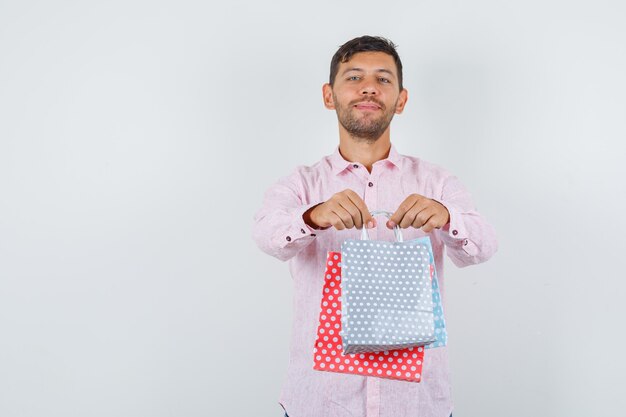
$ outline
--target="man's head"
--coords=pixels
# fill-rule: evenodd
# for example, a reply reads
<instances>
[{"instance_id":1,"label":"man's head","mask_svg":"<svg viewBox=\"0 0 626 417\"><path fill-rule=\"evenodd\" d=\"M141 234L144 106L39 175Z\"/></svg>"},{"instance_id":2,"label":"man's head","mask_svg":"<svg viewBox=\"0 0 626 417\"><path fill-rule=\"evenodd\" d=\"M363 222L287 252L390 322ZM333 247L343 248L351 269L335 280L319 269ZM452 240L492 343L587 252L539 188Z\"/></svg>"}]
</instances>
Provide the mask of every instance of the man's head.
<instances>
[{"instance_id":1,"label":"man's head","mask_svg":"<svg viewBox=\"0 0 626 417\"><path fill-rule=\"evenodd\" d=\"M329 84L333 86L341 63L349 62L354 54L361 52L381 52L391 56L395 63L399 89L402 90L403 86L402 62L396 50L396 45L386 38L369 36L365 35L360 37L355 38L343 44L337 51L331 59L329 80Z\"/></svg>"},{"instance_id":2,"label":"man's head","mask_svg":"<svg viewBox=\"0 0 626 417\"><path fill-rule=\"evenodd\" d=\"M340 126L355 140L372 143L379 139L388 129L394 114L402 112L409 94L402 86L402 64L393 44L385 38L366 36L352 40L342 45L332 58L329 83L323 85L324 104L327 108L336 110Z\"/></svg>"}]
</instances>

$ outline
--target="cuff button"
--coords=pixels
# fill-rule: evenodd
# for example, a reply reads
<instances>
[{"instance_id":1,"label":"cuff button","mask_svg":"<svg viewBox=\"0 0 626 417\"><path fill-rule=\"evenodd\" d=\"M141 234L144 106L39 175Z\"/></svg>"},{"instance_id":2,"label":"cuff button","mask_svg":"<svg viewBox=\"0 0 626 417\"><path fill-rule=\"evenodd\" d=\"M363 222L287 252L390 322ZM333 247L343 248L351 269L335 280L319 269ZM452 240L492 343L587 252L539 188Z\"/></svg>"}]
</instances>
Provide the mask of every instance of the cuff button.
<instances>
[{"instance_id":1,"label":"cuff button","mask_svg":"<svg viewBox=\"0 0 626 417\"><path fill-rule=\"evenodd\" d=\"M458 232L456 229L452 231L452 234L456 236L458 233Z\"/></svg>"},{"instance_id":2,"label":"cuff button","mask_svg":"<svg viewBox=\"0 0 626 417\"><path fill-rule=\"evenodd\" d=\"M304 229L301 229L301 231L304 235L306 233Z\"/></svg>"},{"instance_id":3,"label":"cuff button","mask_svg":"<svg viewBox=\"0 0 626 417\"><path fill-rule=\"evenodd\" d=\"M291 241L291 237L289 236L287 236L286 239L287 241Z\"/></svg>"},{"instance_id":4,"label":"cuff button","mask_svg":"<svg viewBox=\"0 0 626 417\"><path fill-rule=\"evenodd\" d=\"M464 246L467 246L468 245L468 241L469 240L465 239L464 244Z\"/></svg>"}]
</instances>

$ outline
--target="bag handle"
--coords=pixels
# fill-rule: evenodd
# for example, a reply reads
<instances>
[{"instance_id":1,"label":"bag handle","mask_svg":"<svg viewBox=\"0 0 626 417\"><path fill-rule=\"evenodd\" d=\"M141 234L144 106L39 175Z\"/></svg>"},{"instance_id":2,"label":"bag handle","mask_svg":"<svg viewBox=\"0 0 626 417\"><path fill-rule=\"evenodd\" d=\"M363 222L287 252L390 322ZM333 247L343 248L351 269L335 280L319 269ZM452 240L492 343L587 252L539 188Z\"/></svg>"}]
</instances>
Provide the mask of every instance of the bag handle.
<instances>
[{"instance_id":1,"label":"bag handle","mask_svg":"<svg viewBox=\"0 0 626 417\"><path fill-rule=\"evenodd\" d=\"M403 242L403 238L402 234L401 229L398 224L393 228L395 236L397 242ZM393 213L387 211L381 210L375 210L370 212L371 216L375 216L381 214L385 216L390 219ZM361 240L370 240L368 234L367 229L364 224L362 228Z\"/></svg>"}]
</instances>

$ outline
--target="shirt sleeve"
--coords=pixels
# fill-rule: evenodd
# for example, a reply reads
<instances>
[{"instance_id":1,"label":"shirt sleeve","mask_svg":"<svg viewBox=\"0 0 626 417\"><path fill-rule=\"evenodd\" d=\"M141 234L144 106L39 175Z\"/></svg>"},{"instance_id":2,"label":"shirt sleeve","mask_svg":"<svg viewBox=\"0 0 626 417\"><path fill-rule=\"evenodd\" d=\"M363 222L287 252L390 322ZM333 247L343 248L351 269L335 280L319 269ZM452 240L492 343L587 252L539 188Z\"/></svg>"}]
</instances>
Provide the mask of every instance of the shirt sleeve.
<instances>
[{"instance_id":1,"label":"shirt sleeve","mask_svg":"<svg viewBox=\"0 0 626 417\"><path fill-rule=\"evenodd\" d=\"M268 254L282 261L287 261L315 240L317 236L328 231L329 227L322 229L314 229L304 222L303 215L308 209L323 202L305 202L302 190L302 183L297 169L291 175L281 178L265 192L261 208L256 213L253 218L254 222L252 236L259 248Z\"/></svg>"},{"instance_id":2,"label":"shirt sleeve","mask_svg":"<svg viewBox=\"0 0 626 417\"><path fill-rule=\"evenodd\" d=\"M444 180L441 199L433 199L446 207L450 215L450 222L435 231L447 247L447 254L456 266L463 267L487 261L497 250L497 241L494 228L476 211L470 194L456 176L450 175Z\"/></svg>"}]
</instances>

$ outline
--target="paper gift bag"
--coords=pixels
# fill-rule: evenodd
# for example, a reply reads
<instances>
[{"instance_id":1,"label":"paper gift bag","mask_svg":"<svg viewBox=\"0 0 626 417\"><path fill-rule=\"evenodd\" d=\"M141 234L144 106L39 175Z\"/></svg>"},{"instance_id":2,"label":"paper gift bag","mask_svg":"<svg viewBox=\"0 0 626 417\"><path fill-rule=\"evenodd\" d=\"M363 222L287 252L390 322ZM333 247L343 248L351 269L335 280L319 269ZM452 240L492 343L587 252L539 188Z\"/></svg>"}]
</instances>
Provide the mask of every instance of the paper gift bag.
<instances>
[{"instance_id":1,"label":"paper gift bag","mask_svg":"<svg viewBox=\"0 0 626 417\"><path fill-rule=\"evenodd\" d=\"M435 264L430 237L426 236L413 240L427 245L430 257L430 268L433 298L433 310L435 330L435 341L425 346L426 349L447 346L447 333L444 316L442 300Z\"/></svg>"},{"instance_id":2,"label":"paper gift bag","mask_svg":"<svg viewBox=\"0 0 626 417\"><path fill-rule=\"evenodd\" d=\"M342 314L341 318L343 346L344 354L379 351L423 346L435 341L435 331L429 245L416 240L404 242L398 225L394 229L396 241L375 241L369 240L366 227L362 228L361 240L349 239L341 244L342 264ZM390 218L392 213L384 211L373 211L372 216L383 214Z\"/></svg>"},{"instance_id":3,"label":"paper gift bag","mask_svg":"<svg viewBox=\"0 0 626 417\"><path fill-rule=\"evenodd\" d=\"M314 351L314 370L370 376L416 382L421 382L422 367L424 355L424 347L414 347L396 350L387 350L375 353L343 354L341 334L342 293L341 286L342 273L341 252L328 252L327 257L318 328Z\"/></svg>"}]
</instances>

